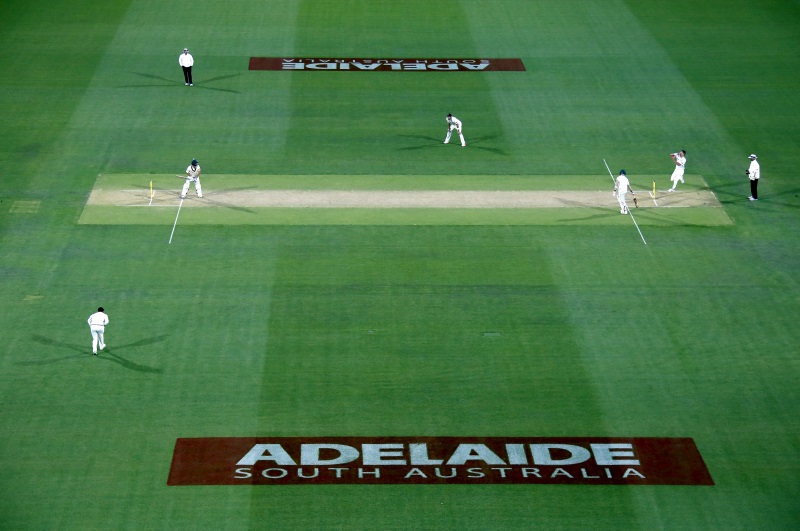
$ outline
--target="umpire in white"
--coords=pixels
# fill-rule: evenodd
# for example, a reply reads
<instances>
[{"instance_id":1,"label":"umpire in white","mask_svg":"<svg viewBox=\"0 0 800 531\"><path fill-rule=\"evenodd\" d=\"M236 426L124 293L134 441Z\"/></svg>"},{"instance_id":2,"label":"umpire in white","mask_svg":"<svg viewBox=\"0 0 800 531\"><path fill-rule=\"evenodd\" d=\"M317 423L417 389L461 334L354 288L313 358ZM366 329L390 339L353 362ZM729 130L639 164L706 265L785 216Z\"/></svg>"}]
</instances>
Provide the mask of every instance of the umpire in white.
<instances>
[{"instance_id":1,"label":"umpire in white","mask_svg":"<svg viewBox=\"0 0 800 531\"><path fill-rule=\"evenodd\" d=\"M749 168L745 171L750 181L751 195L747 198L751 201L758 201L758 192L757 190L760 177L760 165L755 154L751 154L749 157L750 163Z\"/></svg>"},{"instance_id":2,"label":"umpire in white","mask_svg":"<svg viewBox=\"0 0 800 531\"><path fill-rule=\"evenodd\" d=\"M188 48L184 48L183 53L179 55L179 63L182 68L184 76L186 86L193 86L192 74L193 58L189 52Z\"/></svg>"},{"instance_id":3,"label":"umpire in white","mask_svg":"<svg viewBox=\"0 0 800 531\"><path fill-rule=\"evenodd\" d=\"M109 321L108 317L104 312L104 307L99 307L97 312L92 314L88 319L88 324L89 324L92 337L92 347L93 355L97 355L98 347L101 351L105 348L104 335L104 329Z\"/></svg>"}]
</instances>

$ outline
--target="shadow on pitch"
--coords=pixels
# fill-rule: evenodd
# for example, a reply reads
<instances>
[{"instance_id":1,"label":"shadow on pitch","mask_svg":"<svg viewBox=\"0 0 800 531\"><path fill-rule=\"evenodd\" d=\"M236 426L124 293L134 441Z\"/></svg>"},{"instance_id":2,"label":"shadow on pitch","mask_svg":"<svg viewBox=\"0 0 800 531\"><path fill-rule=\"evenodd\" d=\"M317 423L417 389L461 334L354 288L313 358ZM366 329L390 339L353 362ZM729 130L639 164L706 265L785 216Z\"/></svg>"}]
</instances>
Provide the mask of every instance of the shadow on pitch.
<instances>
[{"instance_id":1,"label":"shadow on pitch","mask_svg":"<svg viewBox=\"0 0 800 531\"><path fill-rule=\"evenodd\" d=\"M240 188L233 188L216 191L214 190L206 191L201 202L218 207L242 212L250 214L256 213L254 210L244 207L218 200L211 198L216 194L223 194L227 192L235 192L252 190L256 190L256 187L244 187ZM166 194L175 200L177 205L180 200L180 186L176 186L174 190L160 188L157 190L158 194ZM150 187L139 184L134 184L133 187L146 192ZM198 199L194 196L187 194L187 200ZM208 190L208 185L205 190ZM162 204L159 206L166 206Z\"/></svg>"},{"instance_id":2,"label":"shadow on pitch","mask_svg":"<svg viewBox=\"0 0 800 531\"><path fill-rule=\"evenodd\" d=\"M42 360L19 362L15 365L26 366L35 366L46 365L76 359L85 359L89 357L93 357L89 351L89 341L82 345L58 341L35 333L31 338L38 343L48 346L72 350L80 354ZM116 354L111 349L107 348L100 352L97 358L115 362L128 369L139 372L156 373L163 373L162 369L134 363ZM164 341L168 337L168 333L162 335L148 338L118 346L113 349L115 351L144 346Z\"/></svg>"},{"instance_id":3,"label":"shadow on pitch","mask_svg":"<svg viewBox=\"0 0 800 531\"><path fill-rule=\"evenodd\" d=\"M226 208L232 210L246 213L250 214L254 214L256 211L249 208L240 206L222 201L212 199L205 195L203 199L205 203L206 202L212 205L222 208ZM222 193L227 192L235 192L251 190L255 190L255 187L243 187L245 188L226 189L220 192Z\"/></svg>"},{"instance_id":4,"label":"shadow on pitch","mask_svg":"<svg viewBox=\"0 0 800 531\"><path fill-rule=\"evenodd\" d=\"M595 214L585 216L561 219L559 221L569 223L591 221L611 218L621 216L618 212L617 207L588 206L584 203L563 199L559 199L559 202L569 207L577 207L583 209L583 211L594 212Z\"/></svg>"}]
</instances>

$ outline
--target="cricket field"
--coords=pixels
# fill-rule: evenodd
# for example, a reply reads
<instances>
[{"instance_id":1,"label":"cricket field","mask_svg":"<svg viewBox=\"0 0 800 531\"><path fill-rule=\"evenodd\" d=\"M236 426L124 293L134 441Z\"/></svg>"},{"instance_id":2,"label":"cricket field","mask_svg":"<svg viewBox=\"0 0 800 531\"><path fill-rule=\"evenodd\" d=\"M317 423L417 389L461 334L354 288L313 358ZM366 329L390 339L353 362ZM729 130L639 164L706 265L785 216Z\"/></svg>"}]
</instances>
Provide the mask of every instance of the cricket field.
<instances>
[{"instance_id":1,"label":"cricket field","mask_svg":"<svg viewBox=\"0 0 800 531\"><path fill-rule=\"evenodd\" d=\"M5 1L0 4L0 405L0 530L200 529L797 529L800 525L800 275L800 186L795 173L800 156L800 5L796 1L516 0L265 0L111 0ZM87 318L101 305L107 312L106 349L93 357ZM621 216L611 181L625 168L639 205ZM185 170L194 157L202 168L203 197L179 198ZM670 194L671 152L687 150L686 180ZM467 146L444 142L448 112L462 121ZM194 56L193 86L185 85L177 57L186 46ZM763 172L755 202L745 173L753 152Z\"/></svg>"}]
</instances>

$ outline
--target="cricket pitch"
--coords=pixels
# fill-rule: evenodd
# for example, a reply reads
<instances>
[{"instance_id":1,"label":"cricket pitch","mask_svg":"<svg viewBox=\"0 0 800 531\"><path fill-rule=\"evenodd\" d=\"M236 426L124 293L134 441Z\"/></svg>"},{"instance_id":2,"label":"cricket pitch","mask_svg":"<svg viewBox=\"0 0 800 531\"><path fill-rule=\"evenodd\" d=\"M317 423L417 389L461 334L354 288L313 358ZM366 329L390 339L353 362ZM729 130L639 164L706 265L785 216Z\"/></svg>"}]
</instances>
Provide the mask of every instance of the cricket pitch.
<instances>
[{"instance_id":1,"label":"cricket pitch","mask_svg":"<svg viewBox=\"0 0 800 531\"><path fill-rule=\"evenodd\" d=\"M544 183L540 176L467 176L459 181L445 181L432 176L216 176L203 177L204 197L198 198L192 187L182 205L189 216L185 221L200 224L308 224L312 223L393 224L547 224L582 223L589 217L597 220L598 212L618 216L618 204L609 187L601 191L595 176L565 176L559 179L547 179L548 183L559 182L565 184L563 189L534 189ZM152 192L146 177L126 175L102 175L90 193L80 223L95 224L159 223L157 212L170 210L179 204L182 181L155 176ZM688 222L715 225L731 223L712 191L703 183L698 186L688 186L674 193L660 195L654 200L648 190L640 190L637 196L640 214L652 210L656 222L674 223L670 211L707 211ZM628 194L628 205L634 210L633 197ZM592 183L596 189L585 189Z\"/></svg>"}]
</instances>

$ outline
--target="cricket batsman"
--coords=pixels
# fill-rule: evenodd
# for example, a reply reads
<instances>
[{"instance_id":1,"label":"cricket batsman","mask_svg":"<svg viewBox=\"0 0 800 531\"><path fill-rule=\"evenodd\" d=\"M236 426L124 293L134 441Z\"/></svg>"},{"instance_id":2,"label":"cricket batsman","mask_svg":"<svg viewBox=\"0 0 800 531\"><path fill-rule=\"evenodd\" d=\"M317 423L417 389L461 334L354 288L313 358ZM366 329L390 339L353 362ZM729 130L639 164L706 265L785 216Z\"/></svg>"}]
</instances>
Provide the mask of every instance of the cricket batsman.
<instances>
[{"instance_id":1,"label":"cricket batsman","mask_svg":"<svg viewBox=\"0 0 800 531\"><path fill-rule=\"evenodd\" d=\"M462 122L451 114L448 114L446 119L448 126L446 137L443 143L447 145L450 141L451 135L453 130L456 130L458 132L461 142L461 147L466 147L466 143L462 131Z\"/></svg>"},{"instance_id":2,"label":"cricket batsman","mask_svg":"<svg viewBox=\"0 0 800 531\"><path fill-rule=\"evenodd\" d=\"M197 159L193 159L190 164L186 169L186 173L185 177L181 176L177 176L185 179L181 194L181 199L185 198L191 184L195 183L195 190L198 198L202 198L202 190L200 180L201 169Z\"/></svg>"},{"instance_id":3,"label":"cricket batsman","mask_svg":"<svg viewBox=\"0 0 800 531\"><path fill-rule=\"evenodd\" d=\"M620 214L628 214L628 209L626 201L626 195L629 190L633 196L635 202L635 194L631 187L625 171L623 168L615 181L614 191L612 193L617 199L620 206Z\"/></svg>"}]
</instances>

